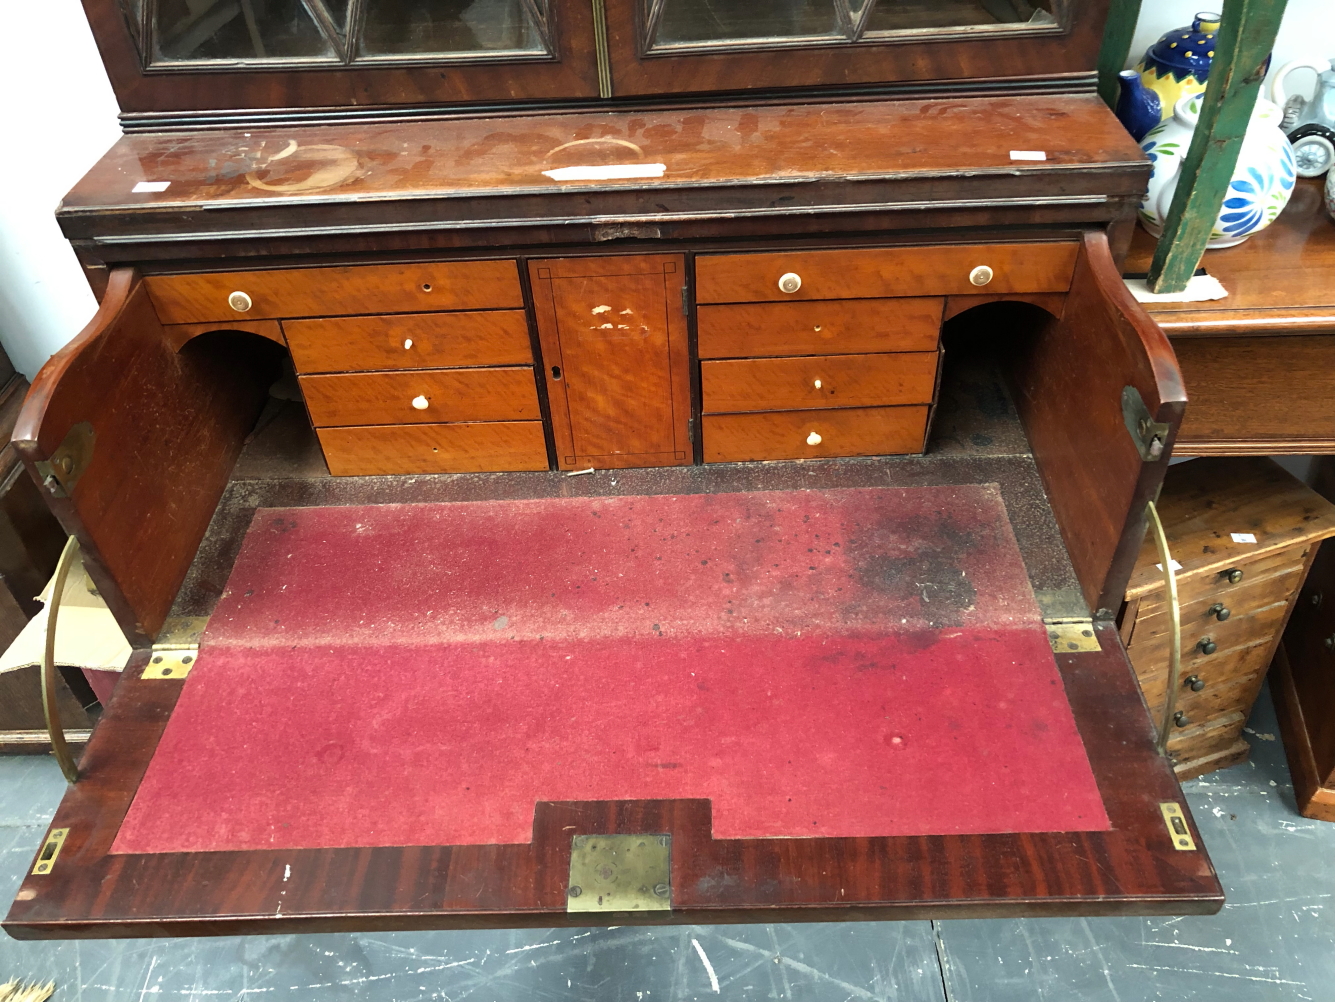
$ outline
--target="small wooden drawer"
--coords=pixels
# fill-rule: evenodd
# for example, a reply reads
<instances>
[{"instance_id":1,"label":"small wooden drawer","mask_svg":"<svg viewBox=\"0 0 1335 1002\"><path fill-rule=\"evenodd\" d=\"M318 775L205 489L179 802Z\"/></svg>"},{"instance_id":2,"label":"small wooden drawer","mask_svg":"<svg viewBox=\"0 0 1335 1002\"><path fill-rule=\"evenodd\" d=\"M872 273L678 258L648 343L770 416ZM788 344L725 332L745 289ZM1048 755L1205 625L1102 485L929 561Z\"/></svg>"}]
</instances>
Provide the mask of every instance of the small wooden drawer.
<instances>
[{"instance_id":1,"label":"small wooden drawer","mask_svg":"<svg viewBox=\"0 0 1335 1002\"><path fill-rule=\"evenodd\" d=\"M703 417L704 461L724 462L879 455L919 454L924 446L928 406L912 406L708 415Z\"/></svg>"},{"instance_id":2,"label":"small wooden drawer","mask_svg":"<svg viewBox=\"0 0 1335 1002\"><path fill-rule=\"evenodd\" d=\"M1270 646L1267 639L1255 644L1232 652L1209 663L1190 667L1184 665L1179 680L1179 689L1175 703L1176 708L1183 711L1194 724L1232 709L1248 711L1257 689L1269 665ZM1166 670L1145 674L1138 670L1137 675L1148 706L1156 718L1161 714L1164 703L1167 677ZM1199 692L1192 690L1189 680L1195 678L1204 684Z\"/></svg>"},{"instance_id":3,"label":"small wooden drawer","mask_svg":"<svg viewBox=\"0 0 1335 1002\"><path fill-rule=\"evenodd\" d=\"M756 303L700 306L697 310L699 357L703 359L930 351L937 350L944 306L944 298L913 297L896 299L830 300L802 302Z\"/></svg>"},{"instance_id":4,"label":"small wooden drawer","mask_svg":"<svg viewBox=\"0 0 1335 1002\"><path fill-rule=\"evenodd\" d=\"M492 311L415 314L284 321L283 328L297 372L308 373L471 366L532 365L533 357L526 316L522 310L500 310Z\"/></svg>"},{"instance_id":5,"label":"small wooden drawer","mask_svg":"<svg viewBox=\"0 0 1335 1002\"><path fill-rule=\"evenodd\" d=\"M1211 593L1181 605L1182 651L1184 664L1200 656L1197 645L1207 636L1215 645L1218 654L1271 636L1282 625L1289 603L1302 582L1303 569L1301 565L1285 573L1257 581L1248 587L1236 586L1236 590L1226 594ZM1128 648L1134 663L1144 658L1167 663L1171 618L1167 609L1158 607L1146 613L1143 608L1138 612ZM1222 621L1209 611L1219 604L1230 610L1228 618Z\"/></svg>"},{"instance_id":6,"label":"small wooden drawer","mask_svg":"<svg viewBox=\"0 0 1335 1002\"><path fill-rule=\"evenodd\" d=\"M431 424L443 422L540 420L540 412L532 367L453 369L301 376L299 382L315 427L403 424Z\"/></svg>"},{"instance_id":7,"label":"small wooden drawer","mask_svg":"<svg viewBox=\"0 0 1335 1002\"><path fill-rule=\"evenodd\" d=\"M701 303L782 302L786 301L1011 293L1066 292L1069 288L1077 252L1076 242L899 247L699 256L696 260L696 300Z\"/></svg>"},{"instance_id":8,"label":"small wooden drawer","mask_svg":"<svg viewBox=\"0 0 1335 1002\"><path fill-rule=\"evenodd\" d=\"M1246 721L1246 715L1238 711L1233 711L1201 724L1193 723L1170 734L1167 748L1175 762L1186 763L1215 755L1228 749L1238 741ZM1179 775L1179 779L1189 778L1201 772ZM1208 770L1232 763L1223 762L1211 766Z\"/></svg>"},{"instance_id":9,"label":"small wooden drawer","mask_svg":"<svg viewBox=\"0 0 1335 1002\"><path fill-rule=\"evenodd\" d=\"M453 473L501 471L532 471L548 469L548 457L541 421L517 421L326 428L317 431L331 474L338 476Z\"/></svg>"},{"instance_id":10,"label":"small wooden drawer","mask_svg":"<svg viewBox=\"0 0 1335 1002\"><path fill-rule=\"evenodd\" d=\"M704 361L701 365L703 412L716 413L847 407L872 407L932 403L938 360L937 352L908 352L892 354L850 355Z\"/></svg>"},{"instance_id":11,"label":"small wooden drawer","mask_svg":"<svg viewBox=\"0 0 1335 1002\"><path fill-rule=\"evenodd\" d=\"M524 308L516 261L496 260L211 273L146 277L145 282L160 320L165 324L382 313Z\"/></svg>"},{"instance_id":12,"label":"small wooden drawer","mask_svg":"<svg viewBox=\"0 0 1335 1002\"><path fill-rule=\"evenodd\" d=\"M1220 601L1231 609L1257 605L1255 599L1242 604L1236 596L1254 590L1260 582L1274 579L1302 569L1309 554L1311 543L1279 549L1251 559L1243 559L1236 561L1223 571L1185 576L1179 575L1178 584L1179 602L1185 605L1209 598L1207 605ZM1164 593L1162 588L1140 599L1140 615L1152 614L1166 607L1163 598ZM1235 583L1228 580L1227 573L1233 570L1242 571L1242 577Z\"/></svg>"}]
</instances>

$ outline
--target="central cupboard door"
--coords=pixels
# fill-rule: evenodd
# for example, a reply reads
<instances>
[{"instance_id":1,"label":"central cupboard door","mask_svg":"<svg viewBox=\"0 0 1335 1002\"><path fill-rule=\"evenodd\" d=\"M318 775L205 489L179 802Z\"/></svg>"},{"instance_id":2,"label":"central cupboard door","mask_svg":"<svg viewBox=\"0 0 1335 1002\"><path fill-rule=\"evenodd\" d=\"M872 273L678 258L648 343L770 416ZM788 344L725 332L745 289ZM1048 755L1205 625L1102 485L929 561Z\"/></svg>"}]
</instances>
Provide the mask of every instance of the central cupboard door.
<instances>
[{"instance_id":1,"label":"central cupboard door","mask_svg":"<svg viewBox=\"0 0 1335 1002\"><path fill-rule=\"evenodd\" d=\"M693 461L690 415L690 374L685 316L685 260L681 254L533 260L529 265L559 468L569 470L591 467L604 469L688 465Z\"/></svg>"}]
</instances>

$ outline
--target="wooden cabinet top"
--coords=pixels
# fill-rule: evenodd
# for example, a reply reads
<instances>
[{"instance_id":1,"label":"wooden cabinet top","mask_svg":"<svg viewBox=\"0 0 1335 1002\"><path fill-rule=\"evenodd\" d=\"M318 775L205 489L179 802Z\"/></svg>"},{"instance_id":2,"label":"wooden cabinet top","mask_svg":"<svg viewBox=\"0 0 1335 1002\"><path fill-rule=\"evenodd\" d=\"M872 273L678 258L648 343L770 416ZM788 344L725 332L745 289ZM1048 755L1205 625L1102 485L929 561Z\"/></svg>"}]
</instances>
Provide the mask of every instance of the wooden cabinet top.
<instances>
[{"instance_id":1,"label":"wooden cabinet top","mask_svg":"<svg viewBox=\"0 0 1335 1002\"><path fill-rule=\"evenodd\" d=\"M1016 207L1044 206L1079 213L1089 222L1110 219L1109 198L1139 198L1148 172L1148 161L1108 110L1093 94L700 108L649 111L575 112L393 123L125 135L71 191L57 213L67 236L110 245L188 239L194 234L253 241L277 232L336 226L339 232L543 224L566 221L628 225L688 219L782 216L790 229L803 211L863 212L889 206L904 215L927 205L984 212L991 221ZM1040 151L1045 160L1012 159L1012 151Z\"/></svg>"},{"instance_id":2,"label":"wooden cabinet top","mask_svg":"<svg viewBox=\"0 0 1335 1002\"><path fill-rule=\"evenodd\" d=\"M1273 224L1236 247L1206 252L1200 265L1223 284L1229 296L1213 302L1146 304L1146 308L1169 335L1292 334L1335 329L1335 225L1322 203L1323 179L1299 179L1290 202ZM1123 270L1129 274L1147 272L1156 242L1139 226Z\"/></svg>"},{"instance_id":3,"label":"wooden cabinet top","mask_svg":"<svg viewBox=\"0 0 1335 1002\"><path fill-rule=\"evenodd\" d=\"M1180 563L1179 580L1216 574L1287 547L1335 536L1335 507L1267 457L1202 458L1169 467L1158 506L1173 559ZM1163 588L1163 578L1157 546L1148 532L1126 591L1127 599L1140 598Z\"/></svg>"}]
</instances>

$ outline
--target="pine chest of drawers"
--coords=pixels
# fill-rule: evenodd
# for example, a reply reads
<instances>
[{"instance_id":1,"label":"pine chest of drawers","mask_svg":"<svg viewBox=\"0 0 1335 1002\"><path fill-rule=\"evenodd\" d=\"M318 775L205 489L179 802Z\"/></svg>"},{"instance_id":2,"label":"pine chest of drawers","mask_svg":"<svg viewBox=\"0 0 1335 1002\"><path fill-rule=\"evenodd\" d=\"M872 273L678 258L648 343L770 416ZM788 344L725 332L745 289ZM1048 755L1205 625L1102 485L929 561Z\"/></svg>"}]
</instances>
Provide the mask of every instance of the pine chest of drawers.
<instances>
[{"instance_id":1,"label":"pine chest of drawers","mask_svg":"<svg viewBox=\"0 0 1335 1002\"><path fill-rule=\"evenodd\" d=\"M1172 558L1182 566L1177 571L1182 660L1167 747L1180 778L1189 778L1246 760L1250 751L1243 729L1320 540L1335 534L1335 507L1266 457L1199 459L1169 468L1159 503ZM1153 540L1147 540L1132 574L1122 620L1122 634L1151 714L1158 723L1166 709L1171 635L1170 613L1159 556Z\"/></svg>"}]
</instances>

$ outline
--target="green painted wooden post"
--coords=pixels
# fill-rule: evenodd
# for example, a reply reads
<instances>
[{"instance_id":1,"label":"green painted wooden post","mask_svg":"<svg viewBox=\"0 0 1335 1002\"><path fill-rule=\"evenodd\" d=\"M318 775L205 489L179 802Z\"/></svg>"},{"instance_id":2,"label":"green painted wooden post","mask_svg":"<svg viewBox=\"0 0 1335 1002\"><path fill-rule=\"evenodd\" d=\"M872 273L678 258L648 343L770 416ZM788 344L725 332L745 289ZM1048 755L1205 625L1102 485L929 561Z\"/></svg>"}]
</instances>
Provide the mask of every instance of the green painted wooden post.
<instances>
[{"instance_id":1,"label":"green painted wooden post","mask_svg":"<svg viewBox=\"0 0 1335 1002\"><path fill-rule=\"evenodd\" d=\"M1118 74L1126 65L1143 0L1112 0L1098 61L1098 93L1109 107L1115 109L1119 93Z\"/></svg>"},{"instance_id":2,"label":"green painted wooden post","mask_svg":"<svg viewBox=\"0 0 1335 1002\"><path fill-rule=\"evenodd\" d=\"M1287 0L1225 0L1221 25L1199 119L1184 162L1162 234L1149 269L1146 285L1157 294L1183 291L1201 259L1230 182L1264 74L1266 59L1272 49Z\"/></svg>"}]
</instances>

